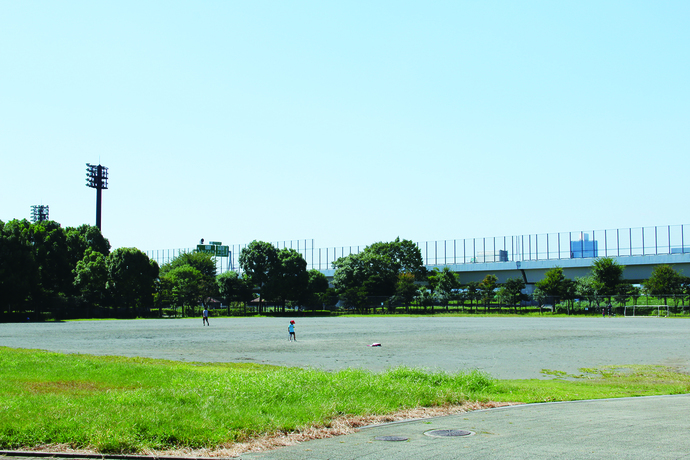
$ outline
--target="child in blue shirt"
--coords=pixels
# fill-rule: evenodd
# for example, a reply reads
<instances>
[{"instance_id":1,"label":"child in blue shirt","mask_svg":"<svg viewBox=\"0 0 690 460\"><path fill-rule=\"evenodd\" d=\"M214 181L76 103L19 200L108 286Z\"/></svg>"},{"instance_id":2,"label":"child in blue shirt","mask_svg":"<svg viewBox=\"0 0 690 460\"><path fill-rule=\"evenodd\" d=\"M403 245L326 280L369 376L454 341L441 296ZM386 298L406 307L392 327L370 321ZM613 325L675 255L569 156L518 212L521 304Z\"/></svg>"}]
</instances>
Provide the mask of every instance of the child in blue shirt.
<instances>
[{"instance_id":1,"label":"child in blue shirt","mask_svg":"<svg viewBox=\"0 0 690 460\"><path fill-rule=\"evenodd\" d=\"M292 340L296 341L295 330L295 321L293 320L291 320L288 328L289 334L289 341L293 341Z\"/></svg>"}]
</instances>

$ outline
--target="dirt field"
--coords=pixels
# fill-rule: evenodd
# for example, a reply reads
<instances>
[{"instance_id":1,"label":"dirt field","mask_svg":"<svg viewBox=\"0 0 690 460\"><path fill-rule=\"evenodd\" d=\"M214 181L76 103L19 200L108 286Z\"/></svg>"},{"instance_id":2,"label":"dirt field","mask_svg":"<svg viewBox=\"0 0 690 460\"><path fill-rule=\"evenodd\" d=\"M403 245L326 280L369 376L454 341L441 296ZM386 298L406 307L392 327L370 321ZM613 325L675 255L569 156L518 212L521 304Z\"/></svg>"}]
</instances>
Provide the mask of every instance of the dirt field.
<instances>
[{"instance_id":1,"label":"dirt field","mask_svg":"<svg viewBox=\"0 0 690 460\"><path fill-rule=\"evenodd\" d=\"M579 368L611 364L665 364L690 372L690 320L658 318L477 318L439 317L309 318L295 317L297 342L288 342L287 326L290 318L211 318L210 327L203 327L201 319L97 321L45 323L0 324L0 346L41 349L61 352L106 355L138 356L185 361L225 362L248 362L335 370L348 367L362 367L377 371L400 365L447 370L480 369L498 378L543 378L542 368L576 373ZM382 347L367 347L374 342L382 343Z\"/></svg>"}]
</instances>

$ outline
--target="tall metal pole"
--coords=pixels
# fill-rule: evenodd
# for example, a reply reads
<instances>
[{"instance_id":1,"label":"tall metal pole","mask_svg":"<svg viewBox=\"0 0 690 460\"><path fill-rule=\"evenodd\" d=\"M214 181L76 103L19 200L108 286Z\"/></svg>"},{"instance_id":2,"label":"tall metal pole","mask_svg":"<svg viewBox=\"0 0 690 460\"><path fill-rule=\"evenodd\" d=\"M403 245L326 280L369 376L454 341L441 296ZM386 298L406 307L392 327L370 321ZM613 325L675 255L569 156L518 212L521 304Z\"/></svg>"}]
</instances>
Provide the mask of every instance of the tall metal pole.
<instances>
[{"instance_id":1,"label":"tall metal pole","mask_svg":"<svg viewBox=\"0 0 690 460\"><path fill-rule=\"evenodd\" d=\"M102 189L99 185L96 190L97 190L96 195L96 226L101 230L102 200ZM101 172L101 167L99 164L98 168L99 172L98 173L98 179L100 182Z\"/></svg>"},{"instance_id":2,"label":"tall metal pole","mask_svg":"<svg viewBox=\"0 0 690 460\"><path fill-rule=\"evenodd\" d=\"M94 165L87 163L87 181L86 185L91 188L95 188L97 190L96 199L96 225L101 231L101 198L102 190L108 188L107 180L108 178L108 168L101 165Z\"/></svg>"}]
</instances>

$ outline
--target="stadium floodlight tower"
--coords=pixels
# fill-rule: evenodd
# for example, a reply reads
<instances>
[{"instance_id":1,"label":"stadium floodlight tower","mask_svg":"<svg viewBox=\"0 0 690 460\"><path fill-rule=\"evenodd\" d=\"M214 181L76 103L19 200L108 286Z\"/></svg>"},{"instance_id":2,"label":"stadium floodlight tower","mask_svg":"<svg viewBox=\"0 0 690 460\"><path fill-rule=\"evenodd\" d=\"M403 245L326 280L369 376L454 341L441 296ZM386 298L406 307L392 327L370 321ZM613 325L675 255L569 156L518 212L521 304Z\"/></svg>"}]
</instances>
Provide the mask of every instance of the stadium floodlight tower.
<instances>
[{"instance_id":1,"label":"stadium floodlight tower","mask_svg":"<svg viewBox=\"0 0 690 460\"><path fill-rule=\"evenodd\" d=\"M101 191L108 188L107 179L108 181L108 168L100 165L94 165L87 163L87 180L86 185L91 188L95 188L97 190L96 209L96 225L101 231Z\"/></svg>"},{"instance_id":2,"label":"stadium floodlight tower","mask_svg":"<svg viewBox=\"0 0 690 460\"><path fill-rule=\"evenodd\" d=\"M47 221L49 220L49 205L32 205L31 208L31 218L33 223Z\"/></svg>"}]
</instances>

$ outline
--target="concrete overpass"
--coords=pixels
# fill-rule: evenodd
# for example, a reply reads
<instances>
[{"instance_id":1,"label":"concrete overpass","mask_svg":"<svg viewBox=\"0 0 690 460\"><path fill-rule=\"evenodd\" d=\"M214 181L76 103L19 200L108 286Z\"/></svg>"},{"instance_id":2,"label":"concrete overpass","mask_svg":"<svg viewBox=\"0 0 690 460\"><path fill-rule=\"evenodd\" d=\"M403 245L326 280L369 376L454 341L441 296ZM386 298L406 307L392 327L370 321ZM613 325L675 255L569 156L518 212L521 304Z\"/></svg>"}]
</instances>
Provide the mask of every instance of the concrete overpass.
<instances>
[{"instance_id":1,"label":"concrete overpass","mask_svg":"<svg viewBox=\"0 0 690 460\"><path fill-rule=\"evenodd\" d=\"M488 274L493 274L498 277L499 283L503 283L509 278L523 278L527 284L533 284L543 279L545 272L555 267L561 267L566 278L573 279L586 276L590 274L594 258L576 258L570 259L535 260L512 262L471 263L448 266L453 271L459 273L461 282L480 281ZM676 254L610 257L617 263L624 266L623 278L633 283L639 283L649 278L654 268L659 265L668 264L678 271L690 275L690 254ZM429 265L429 270L435 267ZM442 270L444 266L437 266Z\"/></svg>"},{"instance_id":2,"label":"concrete overpass","mask_svg":"<svg viewBox=\"0 0 690 460\"><path fill-rule=\"evenodd\" d=\"M473 263L438 265L426 265L429 270L436 268L442 270L447 266L454 272L459 274L461 283L466 283L472 281L480 282L489 274L497 275L499 283L503 283L510 278L521 278L525 280L526 284L531 285L541 280L549 269L561 267L566 278L573 279L589 275L595 258L572 258L566 259L531 260L499 262ZM633 283L640 283L650 277L653 269L659 265L667 264L682 273L690 276L690 253L678 254L664 254L609 257L625 267L622 278ZM331 281L334 274L335 269L321 270Z\"/></svg>"}]
</instances>

